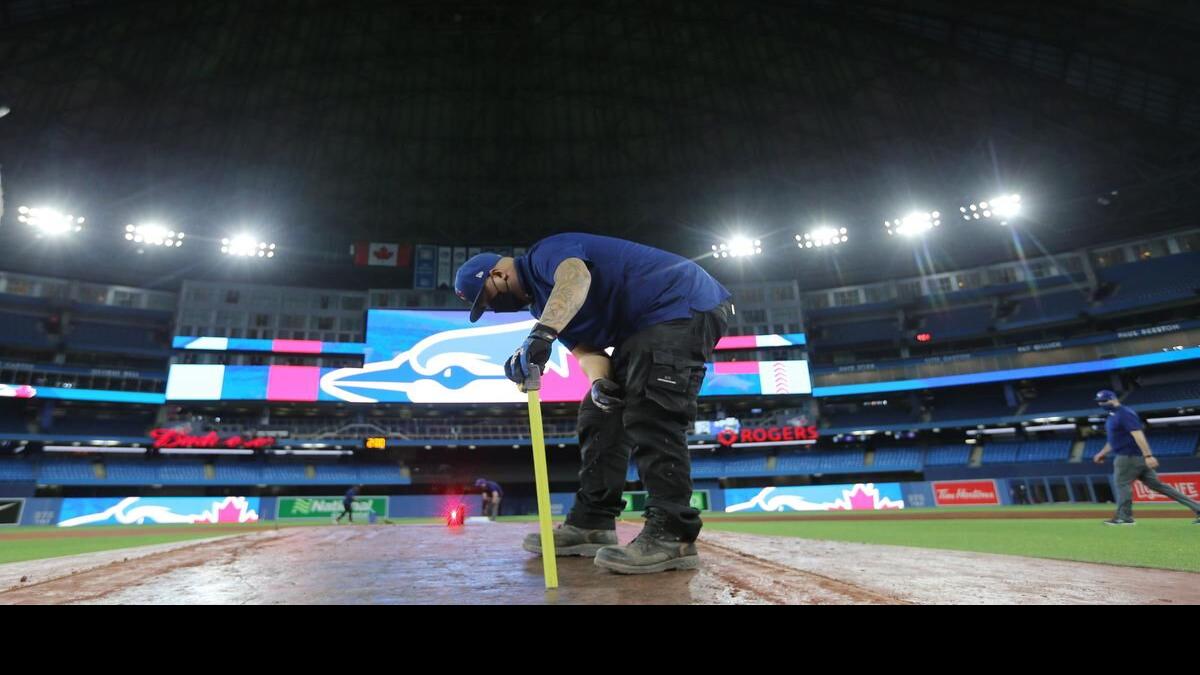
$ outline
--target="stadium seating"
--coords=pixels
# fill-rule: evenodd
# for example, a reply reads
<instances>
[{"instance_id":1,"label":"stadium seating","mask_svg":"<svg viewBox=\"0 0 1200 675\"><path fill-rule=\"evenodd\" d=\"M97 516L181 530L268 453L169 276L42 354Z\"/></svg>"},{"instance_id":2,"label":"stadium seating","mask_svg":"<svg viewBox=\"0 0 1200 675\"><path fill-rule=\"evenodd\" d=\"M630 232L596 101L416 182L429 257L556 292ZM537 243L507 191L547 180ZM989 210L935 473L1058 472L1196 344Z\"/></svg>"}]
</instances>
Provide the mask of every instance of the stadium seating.
<instances>
[{"instance_id":1,"label":"stadium seating","mask_svg":"<svg viewBox=\"0 0 1200 675\"><path fill-rule=\"evenodd\" d=\"M1123 400L1123 404L1139 406L1162 403L1185 402L1200 402L1200 381L1189 381L1145 386L1135 390Z\"/></svg>"},{"instance_id":2,"label":"stadium seating","mask_svg":"<svg viewBox=\"0 0 1200 675\"><path fill-rule=\"evenodd\" d=\"M972 448L965 444L932 447L926 450L924 462L925 466L947 466L966 465L970 457Z\"/></svg>"},{"instance_id":3,"label":"stadium seating","mask_svg":"<svg viewBox=\"0 0 1200 675\"><path fill-rule=\"evenodd\" d=\"M925 316L922 325L922 330L931 334L936 340L941 341L986 335L991 327L993 316L992 306L976 306L943 311Z\"/></svg>"},{"instance_id":4,"label":"stadium seating","mask_svg":"<svg viewBox=\"0 0 1200 675\"><path fill-rule=\"evenodd\" d=\"M877 471L919 471L922 466L921 450L914 448L890 448L877 450L874 455L874 461L870 469Z\"/></svg>"},{"instance_id":5,"label":"stadium seating","mask_svg":"<svg viewBox=\"0 0 1200 675\"><path fill-rule=\"evenodd\" d=\"M1057 323L1079 319L1090 303L1084 292L1071 290L1018 299L1014 312L998 323L997 327L1003 330L1012 330Z\"/></svg>"},{"instance_id":6,"label":"stadium seating","mask_svg":"<svg viewBox=\"0 0 1200 675\"><path fill-rule=\"evenodd\" d=\"M1184 253L1141 262L1128 263L1101 269L1097 275L1102 282L1115 285L1116 290L1090 312L1099 316L1119 313L1149 306L1196 299L1200 290L1200 253Z\"/></svg>"},{"instance_id":7,"label":"stadium seating","mask_svg":"<svg viewBox=\"0 0 1200 675\"><path fill-rule=\"evenodd\" d=\"M1003 390L997 387L988 388L959 388L935 391L930 422L945 422L955 420L991 419L1013 416L1016 410L1006 404Z\"/></svg>"},{"instance_id":8,"label":"stadium seating","mask_svg":"<svg viewBox=\"0 0 1200 675\"><path fill-rule=\"evenodd\" d=\"M872 320L825 325L819 339L814 339L813 344L814 349L825 349L829 347L884 343L895 341L899 334L899 325L896 319L878 319Z\"/></svg>"},{"instance_id":9,"label":"stadium seating","mask_svg":"<svg viewBox=\"0 0 1200 675\"><path fill-rule=\"evenodd\" d=\"M123 354L148 357L167 357L170 352L167 345L159 342L155 337L155 330L151 328L82 321L75 321L66 339L66 348L78 351Z\"/></svg>"},{"instance_id":10,"label":"stadium seating","mask_svg":"<svg viewBox=\"0 0 1200 675\"><path fill-rule=\"evenodd\" d=\"M0 346L38 350L53 349L56 343L51 337L46 334L42 326L42 319L38 317L8 313L0 313Z\"/></svg>"}]
</instances>

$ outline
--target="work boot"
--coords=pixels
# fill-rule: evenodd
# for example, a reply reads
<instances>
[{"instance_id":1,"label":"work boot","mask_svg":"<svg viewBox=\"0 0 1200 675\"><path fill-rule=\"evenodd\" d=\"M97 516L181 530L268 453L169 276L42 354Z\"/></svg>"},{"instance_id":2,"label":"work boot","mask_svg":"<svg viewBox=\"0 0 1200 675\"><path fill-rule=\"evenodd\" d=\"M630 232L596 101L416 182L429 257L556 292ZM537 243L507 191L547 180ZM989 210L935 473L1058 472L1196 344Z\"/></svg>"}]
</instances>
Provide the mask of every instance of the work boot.
<instances>
[{"instance_id":1,"label":"work boot","mask_svg":"<svg viewBox=\"0 0 1200 675\"><path fill-rule=\"evenodd\" d=\"M648 513L648 520L642 531L630 544L623 546L606 546L597 553L594 561L597 566L620 574L646 574L678 569L682 570L699 568L699 559L695 543L682 541L680 537L667 531L654 516Z\"/></svg>"},{"instance_id":2,"label":"work boot","mask_svg":"<svg viewBox=\"0 0 1200 675\"><path fill-rule=\"evenodd\" d=\"M565 523L558 526L553 532L555 551L556 557L569 556L576 556L593 557L602 547L618 544L615 530L583 529ZM526 536L522 545L523 549L529 552L541 555L542 551L541 532L535 532Z\"/></svg>"}]
</instances>

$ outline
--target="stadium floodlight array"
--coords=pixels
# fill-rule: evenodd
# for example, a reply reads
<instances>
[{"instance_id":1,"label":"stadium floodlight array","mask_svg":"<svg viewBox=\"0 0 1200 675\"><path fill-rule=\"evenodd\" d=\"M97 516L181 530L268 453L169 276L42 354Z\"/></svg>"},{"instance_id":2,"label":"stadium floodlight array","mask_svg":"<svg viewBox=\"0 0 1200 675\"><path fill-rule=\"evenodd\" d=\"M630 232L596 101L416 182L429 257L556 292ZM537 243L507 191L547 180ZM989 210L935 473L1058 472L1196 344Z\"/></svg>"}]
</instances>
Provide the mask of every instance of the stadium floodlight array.
<instances>
[{"instance_id":1,"label":"stadium floodlight array","mask_svg":"<svg viewBox=\"0 0 1200 675\"><path fill-rule=\"evenodd\" d=\"M730 258L747 257L762 254L761 241L757 239L752 239L740 236L731 238L726 243L716 244L712 245L712 257L717 258Z\"/></svg>"},{"instance_id":2,"label":"stadium floodlight array","mask_svg":"<svg viewBox=\"0 0 1200 675\"><path fill-rule=\"evenodd\" d=\"M182 231L178 231L169 227L156 223L128 224L125 228L124 239L138 245L153 246L172 248L182 247L185 235Z\"/></svg>"},{"instance_id":3,"label":"stadium floodlight array","mask_svg":"<svg viewBox=\"0 0 1200 675\"><path fill-rule=\"evenodd\" d=\"M913 211L901 218L885 221L885 226L890 236L899 235L905 237L913 237L920 236L941 225L940 212L936 211L927 212L923 211Z\"/></svg>"},{"instance_id":4,"label":"stadium floodlight array","mask_svg":"<svg viewBox=\"0 0 1200 675\"><path fill-rule=\"evenodd\" d=\"M82 230L85 219L50 207L30 207L22 205L18 209L18 221L27 225L32 228L36 237L57 237L77 233Z\"/></svg>"},{"instance_id":5,"label":"stadium floodlight array","mask_svg":"<svg viewBox=\"0 0 1200 675\"><path fill-rule=\"evenodd\" d=\"M827 226L820 226L802 235L795 235L798 247L807 249L834 246L848 242L848 228L838 228Z\"/></svg>"},{"instance_id":6,"label":"stadium floodlight array","mask_svg":"<svg viewBox=\"0 0 1200 675\"><path fill-rule=\"evenodd\" d=\"M1007 225L1009 220L1016 217L1021 212L1021 195L1016 193L1000 196L966 206L960 207L960 214L965 221L977 220L996 220L1002 225Z\"/></svg>"},{"instance_id":7,"label":"stadium floodlight array","mask_svg":"<svg viewBox=\"0 0 1200 675\"><path fill-rule=\"evenodd\" d=\"M222 239L221 253L238 257L273 258L275 254L276 244L262 241L251 235L242 234Z\"/></svg>"}]
</instances>

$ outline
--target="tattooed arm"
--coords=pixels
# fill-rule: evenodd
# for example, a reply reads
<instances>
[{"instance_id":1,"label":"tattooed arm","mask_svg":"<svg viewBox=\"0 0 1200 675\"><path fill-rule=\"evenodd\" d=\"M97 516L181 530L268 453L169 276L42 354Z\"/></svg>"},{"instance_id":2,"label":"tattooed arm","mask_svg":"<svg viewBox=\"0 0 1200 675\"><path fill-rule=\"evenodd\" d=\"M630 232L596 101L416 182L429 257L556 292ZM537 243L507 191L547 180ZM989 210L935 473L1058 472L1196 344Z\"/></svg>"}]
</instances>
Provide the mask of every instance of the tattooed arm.
<instances>
[{"instance_id":1,"label":"tattooed arm","mask_svg":"<svg viewBox=\"0 0 1200 675\"><path fill-rule=\"evenodd\" d=\"M557 332L564 330L585 302L590 287L591 277L586 264L580 258L567 258L556 268L554 286L539 320L540 323L553 329Z\"/></svg>"}]
</instances>

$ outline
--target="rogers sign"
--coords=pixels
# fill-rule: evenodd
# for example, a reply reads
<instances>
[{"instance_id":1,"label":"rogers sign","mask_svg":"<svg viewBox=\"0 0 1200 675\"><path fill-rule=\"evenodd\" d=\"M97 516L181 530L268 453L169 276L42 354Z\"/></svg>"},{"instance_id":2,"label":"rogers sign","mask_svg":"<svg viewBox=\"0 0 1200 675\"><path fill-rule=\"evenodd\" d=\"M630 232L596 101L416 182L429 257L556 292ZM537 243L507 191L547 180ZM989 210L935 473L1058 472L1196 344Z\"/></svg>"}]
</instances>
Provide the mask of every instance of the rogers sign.
<instances>
[{"instance_id":1,"label":"rogers sign","mask_svg":"<svg viewBox=\"0 0 1200 675\"><path fill-rule=\"evenodd\" d=\"M816 440L820 437L816 426L789 426L787 427L777 427L746 429L741 429L740 432L730 429L723 430L716 435L717 442L722 446L729 447L739 443L757 443Z\"/></svg>"},{"instance_id":2,"label":"rogers sign","mask_svg":"<svg viewBox=\"0 0 1200 675\"><path fill-rule=\"evenodd\" d=\"M193 436L171 429L151 429L150 434L153 441L153 447L157 449L166 448L186 448L193 449L216 448L243 449L263 449L274 445L275 439L270 437L254 438L243 438L237 435L222 440L215 431L202 436Z\"/></svg>"}]
</instances>

